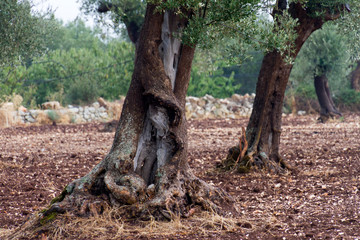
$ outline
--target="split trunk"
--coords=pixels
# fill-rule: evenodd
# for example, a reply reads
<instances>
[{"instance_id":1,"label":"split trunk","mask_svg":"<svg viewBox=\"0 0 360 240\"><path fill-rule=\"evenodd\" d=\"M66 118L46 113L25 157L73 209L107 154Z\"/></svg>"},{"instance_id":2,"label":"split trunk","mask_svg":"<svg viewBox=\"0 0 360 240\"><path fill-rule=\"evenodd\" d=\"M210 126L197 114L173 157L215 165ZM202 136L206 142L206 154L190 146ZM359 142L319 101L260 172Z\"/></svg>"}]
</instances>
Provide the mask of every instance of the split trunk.
<instances>
[{"instance_id":1,"label":"split trunk","mask_svg":"<svg viewBox=\"0 0 360 240\"><path fill-rule=\"evenodd\" d=\"M69 212L79 215L96 214L101 213L106 206L121 207L124 217L133 218L146 218L150 216L160 219L171 219L174 215L186 217L193 212L194 207L199 206L207 210L221 212L220 205L224 203L231 203L231 197L221 190L211 186L194 176L187 163L187 135L185 113L185 99L190 77L191 64L194 56L194 48L182 44L173 34L186 26L187 20L181 18L169 11L162 13L154 12L155 6L148 5L144 23L137 45L135 67L131 84L126 99L110 153L87 175L69 184L59 197L55 199L47 210L36 215L16 232L13 238L17 238L26 232L33 231L39 227L44 220L59 213Z\"/></svg>"}]
</instances>

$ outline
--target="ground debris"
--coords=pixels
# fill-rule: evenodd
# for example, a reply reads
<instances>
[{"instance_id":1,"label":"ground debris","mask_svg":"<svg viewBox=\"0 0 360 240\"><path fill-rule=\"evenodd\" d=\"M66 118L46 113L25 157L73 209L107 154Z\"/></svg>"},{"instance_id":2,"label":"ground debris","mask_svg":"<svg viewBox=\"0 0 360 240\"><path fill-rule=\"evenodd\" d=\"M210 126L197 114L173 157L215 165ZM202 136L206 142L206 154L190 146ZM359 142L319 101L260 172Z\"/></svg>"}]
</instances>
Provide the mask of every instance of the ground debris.
<instances>
[{"instance_id":1,"label":"ground debris","mask_svg":"<svg viewBox=\"0 0 360 240\"><path fill-rule=\"evenodd\" d=\"M241 127L246 127L247 118L239 119L193 120L189 122L189 163L198 177L215 186L220 187L235 197L240 217L232 222L228 219L214 218L207 221L198 220L197 212L189 212L190 217L177 222L179 229L171 235L146 235L133 234L134 238L143 239L272 239L280 238L293 239L313 238L318 239L352 239L359 238L360 220L360 142L358 138L360 134L360 114L344 115L344 121L337 121L321 124L316 122L316 116L285 117L283 121L281 153L288 162L297 167L300 171L286 175L276 175L259 172L245 174L229 173L216 169L216 164L225 158L229 147L236 145L241 134ZM101 124L17 127L0 129L0 239L2 233L23 223L29 215L46 207L50 200L59 194L67 183L84 175L107 154L112 144L114 132L100 132ZM209 230L204 232L191 227L192 221L202 222ZM104 227L106 234L118 231L115 227Z\"/></svg>"}]
</instances>

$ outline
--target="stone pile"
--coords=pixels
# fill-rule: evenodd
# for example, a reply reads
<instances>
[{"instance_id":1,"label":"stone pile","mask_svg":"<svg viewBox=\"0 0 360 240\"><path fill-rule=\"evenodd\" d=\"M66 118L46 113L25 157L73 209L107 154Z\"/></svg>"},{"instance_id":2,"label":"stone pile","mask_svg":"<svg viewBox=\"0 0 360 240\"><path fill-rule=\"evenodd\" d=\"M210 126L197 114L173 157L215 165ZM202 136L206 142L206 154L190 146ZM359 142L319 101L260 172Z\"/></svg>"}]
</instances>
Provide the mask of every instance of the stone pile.
<instances>
[{"instance_id":1,"label":"stone pile","mask_svg":"<svg viewBox=\"0 0 360 240\"><path fill-rule=\"evenodd\" d=\"M117 102L108 102L101 98L98 101L89 106L77 106L69 105L65 108L64 108L57 104L47 104L50 106L57 106L53 109L37 110L28 110L21 106L17 111L8 109L7 112L9 113L6 117L6 122L27 124L28 123L47 124L54 122L59 123L80 123L97 121L95 122L104 122L119 118L124 100L124 99ZM242 95L235 94L230 98L222 99L218 99L208 95L199 98L197 97L186 97L186 119L222 118L230 118L234 119L239 117L250 116L255 95L255 94L240 96Z\"/></svg>"},{"instance_id":2,"label":"stone pile","mask_svg":"<svg viewBox=\"0 0 360 240\"><path fill-rule=\"evenodd\" d=\"M18 111L14 113L15 117L19 122L24 123L45 123L49 122L64 123L73 123L98 122L105 122L113 119L117 115L113 111L115 109L108 109L104 106L100 106L100 102L96 102L89 106L78 106L68 105L67 108L54 109L38 110L34 110ZM122 103L118 103L117 109L122 109ZM45 121L44 118L49 118Z\"/></svg>"},{"instance_id":3,"label":"stone pile","mask_svg":"<svg viewBox=\"0 0 360 240\"><path fill-rule=\"evenodd\" d=\"M186 115L187 119L192 119L215 118L230 118L234 119L240 117L246 116L250 116L252 109L255 94L250 95L246 94L243 96L235 94L231 98L221 99L217 99L209 95L199 98L195 97L187 97L186 106Z\"/></svg>"}]
</instances>

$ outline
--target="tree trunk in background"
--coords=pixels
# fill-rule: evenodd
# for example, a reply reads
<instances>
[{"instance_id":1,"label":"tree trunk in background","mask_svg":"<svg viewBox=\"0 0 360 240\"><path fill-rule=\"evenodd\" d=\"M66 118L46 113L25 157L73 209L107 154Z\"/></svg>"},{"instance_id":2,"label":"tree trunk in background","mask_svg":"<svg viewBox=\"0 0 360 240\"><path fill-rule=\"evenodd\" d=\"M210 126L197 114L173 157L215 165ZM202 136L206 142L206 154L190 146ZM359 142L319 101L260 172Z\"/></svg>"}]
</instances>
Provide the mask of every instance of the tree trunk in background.
<instances>
[{"instance_id":1,"label":"tree trunk in background","mask_svg":"<svg viewBox=\"0 0 360 240\"><path fill-rule=\"evenodd\" d=\"M285 168L290 168L279 154L283 101L287 84L290 74L292 68L291 64L286 63L284 57L278 51L273 51L265 55L259 75L256 90L256 96L254 101L253 110L246 131L246 140L241 143L242 147L248 146L246 154L239 159L240 147L238 146L232 147L223 163L224 168L235 168L240 172L248 172L252 167L267 169L274 172L278 172ZM332 20L339 16L327 16L324 18L314 18L309 15L306 9L303 8L300 3L291 3L289 7L289 12L293 18L297 18L299 24L296 28L297 38L296 37L294 52L289 54L295 59L303 44L314 31L322 27L324 21ZM274 12L281 13L281 5ZM278 4L285 2L278 0Z\"/></svg>"},{"instance_id":2,"label":"tree trunk in background","mask_svg":"<svg viewBox=\"0 0 360 240\"><path fill-rule=\"evenodd\" d=\"M190 77L191 65L194 55L194 48L183 45L171 34L186 25L186 21L171 12L159 13L154 13L155 6L148 5L144 24L138 42L134 73L116 132L114 142L109 154L85 176L69 184L60 196L56 198L48 209L34 217L31 226L39 226L39 222L55 214L67 212L83 215L101 213L105 206L121 207L123 212L122 217L135 218L146 218L151 215L157 219L169 219L173 216L188 216L191 208L197 205L206 210L220 211L219 205L231 201L230 196L221 190L207 184L193 175L189 168L187 161L187 137L185 113L185 99ZM31 227L26 230L31 232Z\"/></svg>"},{"instance_id":3,"label":"tree trunk in background","mask_svg":"<svg viewBox=\"0 0 360 240\"><path fill-rule=\"evenodd\" d=\"M357 66L356 68L351 74L351 85L352 89L353 89L359 92L360 90L360 61L357 62Z\"/></svg>"},{"instance_id":4,"label":"tree trunk in background","mask_svg":"<svg viewBox=\"0 0 360 240\"><path fill-rule=\"evenodd\" d=\"M330 90L328 85L328 81L327 76L323 75L321 76L316 76L314 79L314 83L316 92L321 109L320 112L320 116L319 120L324 123L331 117L335 115L340 115L341 117L341 114L336 108L331 96Z\"/></svg>"}]
</instances>

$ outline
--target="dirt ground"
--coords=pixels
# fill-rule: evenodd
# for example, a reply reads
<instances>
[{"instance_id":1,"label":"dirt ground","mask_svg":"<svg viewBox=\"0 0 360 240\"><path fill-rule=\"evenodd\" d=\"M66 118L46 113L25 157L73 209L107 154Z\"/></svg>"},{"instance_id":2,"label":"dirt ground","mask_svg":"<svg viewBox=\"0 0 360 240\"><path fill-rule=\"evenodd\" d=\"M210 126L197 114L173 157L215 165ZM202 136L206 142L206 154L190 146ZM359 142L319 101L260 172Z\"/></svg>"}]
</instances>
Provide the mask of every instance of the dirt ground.
<instances>
[{"instance_id":1,"label":"dirt ground","mask_svg":"<svg viewBox=\"0 0 360 240\"><path fill-rule=\"evenodd\" d=\"M248 118L233 120L194 120L189 122L189 163L199 177L211 184L223 188L235 198L241 217L239 227L230 231L220 231L210 235L192 232L166 237L170 239L342 239L360 239L360 114L349 114L341 118L325 124L316 123L316 116L285 117L283 121L281 152L291 165L295 166L298 172L279 175L264 173L237 174L219 171L215 167L225 156L228 148L236 144L242 126L246 126ZM46 126L14 127L0 130L0 230L4 231L18 226L25 221L28 216L47 205L63 188L69 182L84 175L98 162L104 157L111 147L114 132L100 132L104 125L99 123L94 124ZM154 239L155 237L134 234L132 239Z\"/></svg>"}]
</instances>

